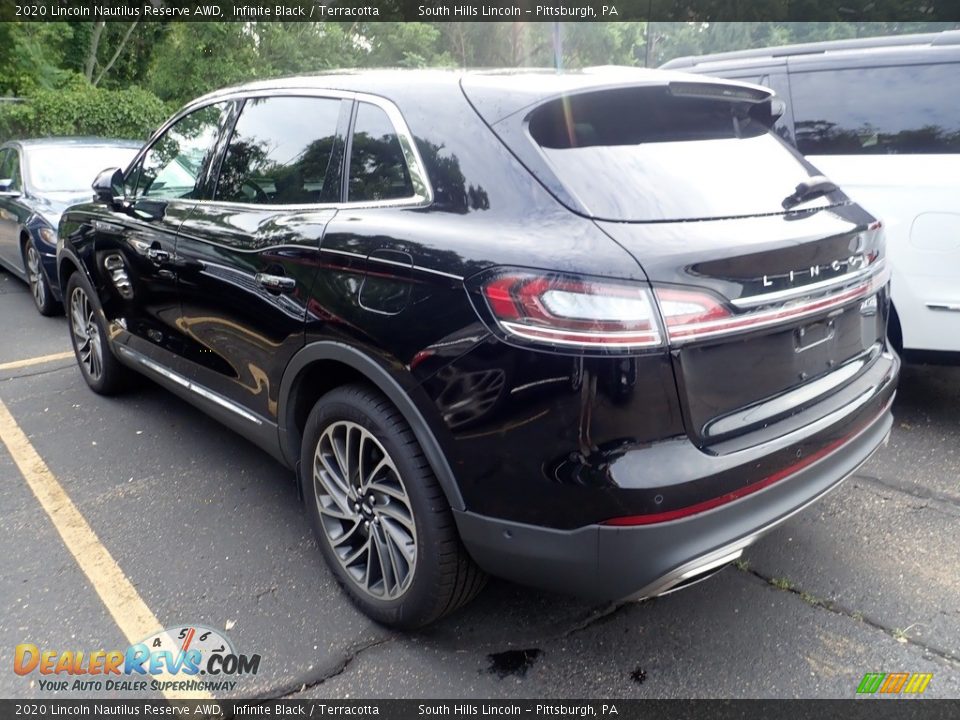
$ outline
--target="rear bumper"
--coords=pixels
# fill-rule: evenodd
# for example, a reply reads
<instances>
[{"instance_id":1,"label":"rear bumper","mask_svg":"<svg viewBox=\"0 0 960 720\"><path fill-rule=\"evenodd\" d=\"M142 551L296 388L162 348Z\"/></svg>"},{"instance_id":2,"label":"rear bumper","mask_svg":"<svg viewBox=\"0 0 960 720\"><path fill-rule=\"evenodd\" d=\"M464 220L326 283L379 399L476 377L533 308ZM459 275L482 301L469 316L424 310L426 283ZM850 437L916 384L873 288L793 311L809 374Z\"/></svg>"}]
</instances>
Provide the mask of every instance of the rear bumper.
<instances>
[{"instance_id":1,"label":"rear bumper","mask_svg":"<svg viewBox=\"0 0 960 720\"><path fill-rule=\"evenodd\" d=\"M476 562L488 572L516 582L596 600L639 599L665 593L735 559L750 544L839 485L847 477L858 469L886 439L892 425L891 406L899 361L894 356L888 382L874 390L874 418L853 437L825 457L770 486L722 506L677 520L633 527L616 527L594 524L570 530L547 528L462 512L455 513L461 537Z\"/></svg>"}]
</instances>

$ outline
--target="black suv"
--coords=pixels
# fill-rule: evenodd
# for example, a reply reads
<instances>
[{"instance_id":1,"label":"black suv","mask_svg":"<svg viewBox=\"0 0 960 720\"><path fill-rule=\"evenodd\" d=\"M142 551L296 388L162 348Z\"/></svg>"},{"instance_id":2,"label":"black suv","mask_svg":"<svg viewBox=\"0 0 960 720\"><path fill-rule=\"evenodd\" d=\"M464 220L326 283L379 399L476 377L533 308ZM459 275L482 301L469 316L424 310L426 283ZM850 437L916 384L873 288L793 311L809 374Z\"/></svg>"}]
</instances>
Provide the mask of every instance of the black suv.
<instances>
[{"instance_id":1,"label":"black suv","mask_svg":"<svg viewBox=\"0 0 960 720\"><path fill-rule=\"evenodd\" d=\"M888 434L899 360L886 346L887 278L881 226L770 131L777 112L769 89L658 70L573 73L376 72L259 82L207 95L184 108L155 134L125 172L106 171L95 182L95 201L69 209L60 225L59 270L72 338L83 377L97 393L117 392L135 370L189 400L294 469L327 563L355 602L372 617L400 628L423 625L462 605L480 590L485 571L527 584L608 600L651 597L698 580L739 556L756 538L834 487L867 459Z\"/></svg>"}]
</instances>

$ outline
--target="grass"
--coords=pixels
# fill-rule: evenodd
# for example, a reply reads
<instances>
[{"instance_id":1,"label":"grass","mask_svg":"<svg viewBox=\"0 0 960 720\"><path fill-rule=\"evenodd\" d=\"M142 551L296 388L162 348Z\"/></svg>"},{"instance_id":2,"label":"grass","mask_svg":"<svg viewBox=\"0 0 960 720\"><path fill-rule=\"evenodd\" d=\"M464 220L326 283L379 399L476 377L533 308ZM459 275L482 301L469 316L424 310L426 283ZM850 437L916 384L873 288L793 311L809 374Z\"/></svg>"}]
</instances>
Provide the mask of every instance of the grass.
<instances>
[{"instance_id":1,"label":"grass","mask_svg":"<svg viewBox=\"0 0 960 720\"><path fill-rule=\"evenodd\" d=\"M793 583L788 579L784 577L778 578L773 578L769 581L773 586L781 590L788 591L793 589Z\"/></svg>"}]
</instances>

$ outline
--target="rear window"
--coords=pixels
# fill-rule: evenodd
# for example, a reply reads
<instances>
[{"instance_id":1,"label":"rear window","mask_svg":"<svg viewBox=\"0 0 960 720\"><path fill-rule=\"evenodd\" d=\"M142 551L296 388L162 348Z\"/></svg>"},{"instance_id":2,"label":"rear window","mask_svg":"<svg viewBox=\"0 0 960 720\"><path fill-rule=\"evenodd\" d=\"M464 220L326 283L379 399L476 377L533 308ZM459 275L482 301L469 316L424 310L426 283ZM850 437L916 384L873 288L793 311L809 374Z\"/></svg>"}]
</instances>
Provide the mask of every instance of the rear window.
<instances>
[{"instance_id":1,"label":"rear window","mask_svg":"<svg viewBox=\"0 0 960 720\"><path fill-rule=\"evenodd\" d=\"M529 117L529 132L562 184L596 218L626 221L655 221L715 218L784 212L781 203L809 174L803 165L766 126L749 115L750 105L726 100L672 95L666 86L609 90L569 96L543 104ZM804 204L805 208L828 204L823 198Z\"/></svg>"}]
</instances>

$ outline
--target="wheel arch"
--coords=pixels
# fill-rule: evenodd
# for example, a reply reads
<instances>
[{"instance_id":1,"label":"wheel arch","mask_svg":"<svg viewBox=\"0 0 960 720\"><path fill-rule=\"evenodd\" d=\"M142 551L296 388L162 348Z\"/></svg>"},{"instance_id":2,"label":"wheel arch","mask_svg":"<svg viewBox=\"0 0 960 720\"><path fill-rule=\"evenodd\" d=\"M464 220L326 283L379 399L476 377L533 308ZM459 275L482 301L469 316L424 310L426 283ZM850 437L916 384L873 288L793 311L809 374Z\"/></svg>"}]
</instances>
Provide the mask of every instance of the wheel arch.
<instances>
[{"instance_id":1,"label":"wheel arch","mask_svg":"<svg viewBox=\"0 0 960 720\"><path fill-rule=\"evenodd\" d=\"M298 486L302 481L299 463L303 427L312 406L326 391L350 382L364 382L373 386L389 399L409 424L451 507L456 510L465 510L465 503L447 458L424 415L401 384L382 363L355 347L334 341L320 341L306 345L290 361L281 380L278 404L278 427L281 450L288 463L297 468Z\"/></svg>"},{"instance_id":2,"label":"wheel arch","mask_svg":"<svg viewBox=\"0 0 960 720\"><path fill-rule=\"evenodd\" d=\"M82 272L81 268L81 264L72 257L68 255L64 255L59 261L57 267L58 282L65 296L67 283L71 275L76 272Z\"/></svg>"}]
</instances>

